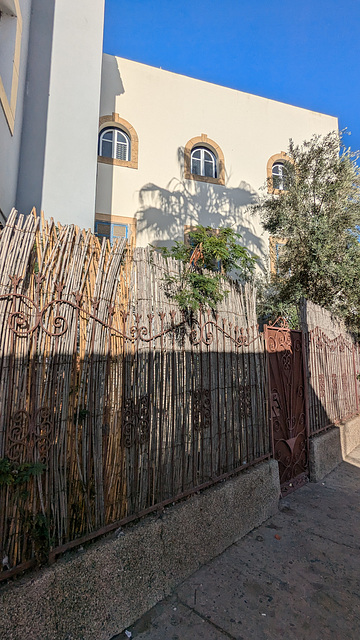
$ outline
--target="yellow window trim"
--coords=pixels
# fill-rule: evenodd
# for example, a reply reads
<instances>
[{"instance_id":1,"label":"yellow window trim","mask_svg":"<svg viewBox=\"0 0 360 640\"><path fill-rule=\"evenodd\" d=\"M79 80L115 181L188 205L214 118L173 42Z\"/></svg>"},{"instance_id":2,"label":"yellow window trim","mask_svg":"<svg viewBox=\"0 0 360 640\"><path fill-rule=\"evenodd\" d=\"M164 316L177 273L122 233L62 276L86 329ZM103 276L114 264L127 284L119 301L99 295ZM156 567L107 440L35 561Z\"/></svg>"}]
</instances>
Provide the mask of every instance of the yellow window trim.
<instances>
[{"instance_id":1,"label":"yellow window trim","mask_svg":"<svg viewBox=\"0 0 360 640\"><path fill-rule=\"evenodd\" d=\"M272 168L274 163L280 161L285 162L289 162L293 163L293 161L283 150L279 153L275 154L268 159L267 166L267 188L269 194L279 195L284 192L284 190L278 189L273 189L273 183Z\"/></svg>"},{"instance_id":2,"label":"yellow window trim","mask_svg":"<svg viewBox=\"0 0 360 640\"><path fill-rule=\"evenodd\" d=\"M184 149L184 178L214 184L225 185L225 168L224 155L219 145L208 137L205 133L200 136L194 137L187 142ZM218 177L214 178L196 175L191 173L191 152L194 146L200 145L216 154L218 165Z\"/></svg>"},{"instance_id":3,"label":"yellow window trim","mask_svg":"<svg viewBox=\"0 0 360 640\"><path fill-rule=\"evenodd\" d=\"M138 136L133 126L126 120L120 117L118 113L113 112L112 115L106 115L99 118L99 133L108 127L115 127L119 124L118 128L124 130L130 138L131 160L127 161L108 157L98 156L98 162L114 166L119 166L137 169L138 167L138 149L139 145L138 140Z\"/></svg>"}]
</instances>

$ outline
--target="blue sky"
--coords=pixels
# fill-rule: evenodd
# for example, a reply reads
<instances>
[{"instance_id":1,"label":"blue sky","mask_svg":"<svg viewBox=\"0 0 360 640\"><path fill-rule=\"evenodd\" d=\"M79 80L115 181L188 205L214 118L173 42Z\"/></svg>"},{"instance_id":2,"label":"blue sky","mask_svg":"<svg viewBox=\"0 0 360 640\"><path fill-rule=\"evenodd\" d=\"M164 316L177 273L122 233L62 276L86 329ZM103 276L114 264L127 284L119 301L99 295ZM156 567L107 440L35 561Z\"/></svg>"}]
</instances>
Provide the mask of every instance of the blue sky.
<instances>
[{"instance_id":1,"label":"blue sky","mask_svg":"<svg viewBox=\"0 0 360 640\"><path fill-rule=\"evenodd\" d=\"M287 0L268 1L262 0L181 0L106 0L104 47L105 52L204 80L339 117L339 128L347 127L352 135L345 140L354 149L360 149L360 82L359 65L360 43L360 0Z\"/></svg>"}]
</instances>

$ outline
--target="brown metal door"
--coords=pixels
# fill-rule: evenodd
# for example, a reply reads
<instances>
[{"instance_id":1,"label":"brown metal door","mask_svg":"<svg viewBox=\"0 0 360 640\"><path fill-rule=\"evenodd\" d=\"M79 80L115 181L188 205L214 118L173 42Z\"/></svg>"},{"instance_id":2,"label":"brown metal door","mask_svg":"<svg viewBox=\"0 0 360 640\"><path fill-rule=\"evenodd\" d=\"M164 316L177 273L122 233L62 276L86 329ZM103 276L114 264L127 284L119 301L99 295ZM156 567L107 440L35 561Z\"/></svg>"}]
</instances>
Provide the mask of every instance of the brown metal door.
<instances>
[{"instance_id":1,"label":"brown metal door","mask_svg":"<svg viewBox=\"0 0 360 640\"><path fill-rule=\"evenodd\" d=\"M270 417L274 456L279 464L280 481L282 494L284 496L303 485L307 480L308 474L308 452L307 421L303 364L303 357L302 332L290 330L285 326L281 327L265 326L265 335L267 350L269 385Z\"/></svg>"}]
</instances>

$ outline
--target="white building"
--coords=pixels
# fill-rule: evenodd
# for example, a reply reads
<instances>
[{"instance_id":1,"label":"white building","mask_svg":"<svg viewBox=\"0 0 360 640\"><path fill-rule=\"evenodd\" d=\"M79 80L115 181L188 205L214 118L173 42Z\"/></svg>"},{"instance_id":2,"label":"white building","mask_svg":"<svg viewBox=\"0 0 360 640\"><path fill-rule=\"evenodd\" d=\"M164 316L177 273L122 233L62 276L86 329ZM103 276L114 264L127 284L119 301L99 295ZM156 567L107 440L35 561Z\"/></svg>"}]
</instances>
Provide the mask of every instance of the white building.
<instances>
[{"instance_id":1,"label":"white building","mask_svg":"<svg viewBox=\"0 0 360 640\"><path fill-rule=\"evenodd\" d=\"M161 246L172 244L174 240L182 240L189 227L199 224L216 228L230 225L243 236L243 242L251 251L265 261L269 251L268 237L262 228L259 219L247 212L248 205L255 201L268 176L282 170L282 163L290 138L299 143L316 133L325 134L339 127L336 118L180 75L117 57L104 55L103 60L99 127L100 131L96 206L96 228L99 233L109 236L134 233L138 247L150 243Z\"/></svg>"},{"instance_id":2,"label":"white building","mask_svg":"<svg viewBox=\"0 0 360 640\"><path fill-rule=\"evenodd\" d=\"M0 0L0 158L0 210L6 218L13 206L23 213L29 213L34 206L45 211L45 215L63 223L75 223L85 227L92 226L94 217L98 119L103 31L104 0Z\"/></svg>"},{"instance_id":3,"label":"white building","mask_svg":"<svg viewBox=\"0 0 360 640\"><path fill-rule=\"evenodd\" d=\"M277 173L277 187L281 187L282 160L290 137L299 143L316 133L324 134L338 127L336 118L194 79L102 53L104 0L0 0L0 197L0 211L5 219L14 205L22 213L29 213L33 206L62 223L73 223L86 228L95 228L98 234L110 237L132 235L138 246L167 245L182 238L191 227L200 224L217 228L230 225L243 236L243 243L265 262L269 252L269 241L258 219L247 212L247 206L255 201L268 176Z\"/></svg>"}]
</instances>

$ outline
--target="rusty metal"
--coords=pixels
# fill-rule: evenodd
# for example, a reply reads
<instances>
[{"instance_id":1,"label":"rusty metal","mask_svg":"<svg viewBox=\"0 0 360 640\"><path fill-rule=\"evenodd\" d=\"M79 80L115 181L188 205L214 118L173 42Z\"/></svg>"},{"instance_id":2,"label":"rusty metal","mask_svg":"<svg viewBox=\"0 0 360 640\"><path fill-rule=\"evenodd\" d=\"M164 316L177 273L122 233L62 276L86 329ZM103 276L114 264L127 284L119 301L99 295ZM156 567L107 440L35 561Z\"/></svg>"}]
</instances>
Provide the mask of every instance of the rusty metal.
<instances>
[{"instance_id":1,"label":"rusty metal","mask_svg":"<svg viewBox=\"0 0 360 640\"><path fill-rule=\"evenodd\" d=\"M129 448L133 446L136 441L140 444L144 444L148 441L150 433L149 412L149 396L143 395L136 404L133 398L127 398L124 402L122 416L122 425L121 429L123 445L124 447Z\"/></svg>"},{"instance_id":2,"label":"rusty metal","mask_svg":"<svg viewBox=\"0 0 360 640\"><path fill-rule=\"evenodd\" d=\"M202 243L201 243L195 247L193 251L189 260L190 267L191 266L197 267L196 266L199 260L203 260L204 256L203 255L202 247Z\"/></svg>"},{"instance_id":3,"label":"rusty metal","mask_svg":"<svg viewBox=\"0 0 360 640\"><path fill-rule=\"evenodd\" d=\"M7 433L6 455L8 459L14 462L34 462L38 461L45 462L52 444L53 430L53 422L50 410L46 407L40 407L33 415L23 409L18 410L12 415L10 427Z\"/></svg>"},{"instance_id":4,"label":"rusty metal","mask_svg":"<svg viewBox=\"0 0 360 640\"><path fill-rule=\"evenodd\" d=\"M340 333L334 337L329 336L317 325L316 327L308 332L306 339L306 349L308 372L309 418L310 435L316 435L332 426L357 414L359 410L358 384L356 378L356 354L357 346L353 341L350 334Z\"/></svg>"},{"instance_id":5,"label":"rusty metal","mask_svg":"<svg viewBox=\"0 0 360 640\"><path fill-rule=\"evenodd\" d=\"M5 309L3 332L8 336L7 361L1 360L1 367L8 370L3 438L4 454L14 464L44 462L44 471L27 489L32 501L23 505L33 515L41 512L48 517L52 546L49 558L105 533L214 484L270 457L270 444L266 421L264 355L263 339L257 325L240 327L235 319L242 315L235 310L222 315L201 311L190 322L178 311L139 304L142 313L129 312L111 302L76 291L65 295L63 285L58 284L49 298L44 277L36 276L34 287L30 287L18 276L12 276L8 293L0 296ZM0 573L0 581L34 565L34 547L30 539L25 545L23 526L19 519L10 525L8 515L2 521L5 545L12 544L16 531L16 549L10 563L11 569ZM3 487L1 499L13 511L14 497L12 487ZM16 393L20 383L22 394Z\"/></svg>"},{"instance_id":6,"label":"rusty metal","mask_svg":"<svg viewBox=\"0 0 360 640\"><path fill-rule=\"evenodd\" d=\"M279 326L265 326L265 336L267 352L269 379L269 390L270 416L274 455L279 464L279 470L282 495L286 495L306 482L308 475L308 453L307 420L303 363L302 333L298 331L293 331L288 328L286 323L278 320Z\"/></svg>"},{"instance_id":7,"label":"rusty metal","mask_svg":"<svg viewBox=\"0 0 360 640\"><path fill-rule=\"evenodd\" d=\"M206 389L202 389L193 392L193 427L195 431L200 431L211 427L211 398L210 391Z\"/></svg>"},{"instance_id":8,"label":"rusty metal","mask_svg":"<svg viewBox=\"0 0 360 640\"><path fill-rule=\"evenodd\" d=\"M82 292L73 292L74 301L62 298L63 285L58 284L56 288L57 297L42 307L38 303L43 277L36 279L36 285L35 300L24 294L19 293L17 289L22 280L21 276L11 276L12 291L7 294L0 295L0 300L19 301L28 311L27 316L25 311L12 311L8 316L8 326L17 337L26 337L33 333L40 328L49 336L58 338L64 335L69 329L66 317L58 312L59 307L69 307L85 316L88 320L92 320L111 332L111 337L118 337L128 342L138 342L151 343L179 330L187 325L185 318L175 325L174 320L175 313L173 310L168 313L170 321L165 325L166 314L161 310L157 312L161 320L161 332L152 333L154 314L147 314L148 321L147 325L141 322L143 318L142 314L135 314L135 323L131 324L127 331L118 329L113 326L111 319L114 313L114 307L111 303L107 305L110 322L105 322L96 313L99 303L95 297L92 301L92 313L81 306ZM216 319L211 317L212 312L208 310L208 320L201 322L196 319L192 320L190 335L190 339L195 346L201 342L209 347L214 341L214 331L218 331L237 348L248 347L260 338L258 325L246 329L236 326L234 336L229 328L229 331L225 330L225 323L218 324ZM123 326L125 327L130 313L119 309L119 313L123 320ZM47 323L55 325L51 331ZM56 315L52 315L52 309L56 309ZM94 340L94 329L93 327L92 344ZM29 305L32 309L32 314L28 309Z\"/></svg>"}]
</instances>

